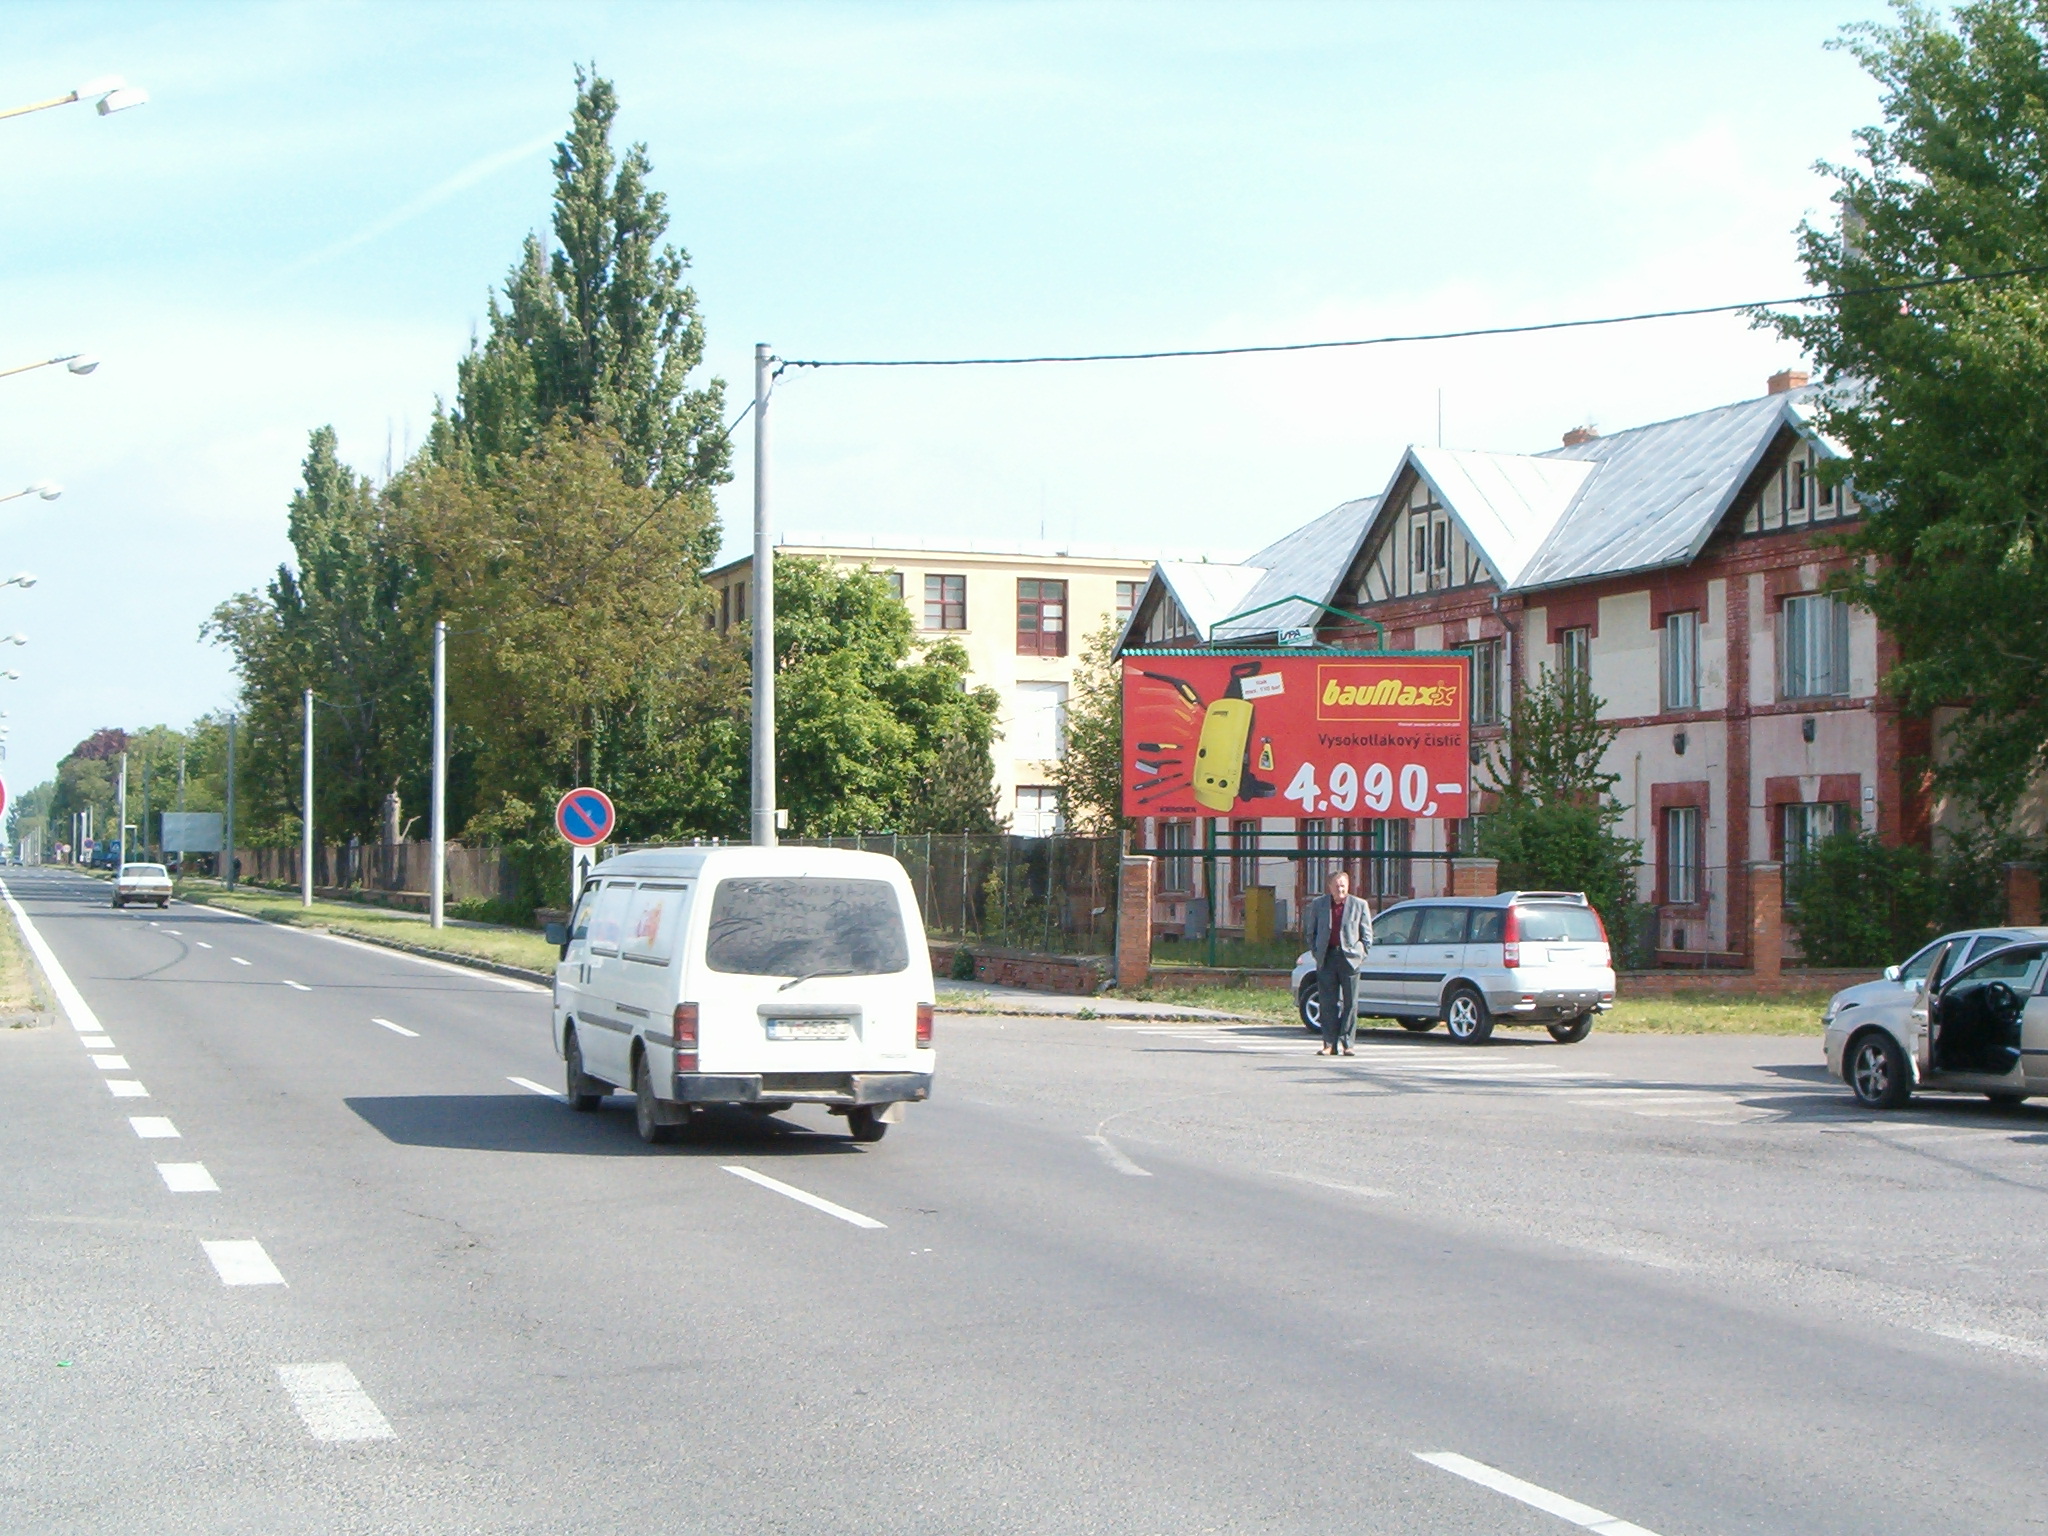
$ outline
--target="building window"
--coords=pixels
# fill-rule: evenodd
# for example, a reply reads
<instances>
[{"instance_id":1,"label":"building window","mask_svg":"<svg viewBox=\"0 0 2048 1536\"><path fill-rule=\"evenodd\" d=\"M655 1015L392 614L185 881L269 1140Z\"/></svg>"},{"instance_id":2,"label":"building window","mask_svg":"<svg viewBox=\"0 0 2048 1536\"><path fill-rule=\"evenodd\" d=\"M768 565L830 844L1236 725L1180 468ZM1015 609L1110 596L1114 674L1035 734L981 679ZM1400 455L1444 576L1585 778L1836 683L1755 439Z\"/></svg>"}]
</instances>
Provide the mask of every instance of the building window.
<instances>
[{"instance_id":1,"label":"building window","mask_svg":"<svg viewBox=\"0 0 2048 1536\"><path fill-rule=\"evenodd\" d=\"M1148 643L1156 644L1197 636L1194 627L1178 604L1168 595L1162 597L1153 610L1145 628L1145 638Z\"/></svg>"},{"instance_id":2,"label":"building window","mask_svg":"<svg viewBox=\"0 0 2048 1536\"><path fill-rule=\"evenodd\" d=\"M1696 709L1698 705L1699 629L1700 615L1696 610L1667 614L1662 630L1661 658L1662 706L1666 711Z\"/></svg>"},{"instance_id":3,"label":"building window","mask_svg":"<svg viewBox=\"0 0 2048 1536\"><path fill-rule=\"evenodd\" d=\"M1018 760L1041 762L1060 760L1065 754L1064 728L1068 686L1064 683L1030 682L1016 685L1014 713L1007 733L1013 757Z\"/></svg>"},{"instance_id":4,"label":"building window","mask_svg":"<svg viewBox=\"0 0 2048 1536\"><path fill-rule=\"evenodd\" d=\"M1016 792L1016 806L1012 821L1012 830L1015 835L1027 837L1049 837L1063 830L1057 789L1050 786L1019 786Z\"/></svg>"},{"instance_id":5,"label":"building window","mask_svg":"<svg viewBox=\"0 0 2048 1536\"><path fill-rule=\"evenodd\" d=\"M1335 864L1325 856L1333 847L1327 821L1319 818L1302 819L1298 824L1302 834L1300 845L1307 857L1302 860L1308 888L1307 896L1311 898L1322 891Z\"/></svg>"},{"instance_id":6,"label":"building window","mask_svg":"<svg viewBox=\"0 0 2048 1536\"><path fill-rule=\"evenodd\" d=\"M1803 864L1826 838L1855 830L1853 807L1846 803L1821 802L1785 804L1782 808L1783 863L1789 868Z\"/></svg>"},{"instance_id":7,"label":"building window","mask_svg":"<svg viewBox=\"0 0 2048 1536\"><path fill-rule=\"evenodd\" d=\"M733 597L732 620L735 624L744 624L747 618L747 586L745 582L735 582L730 589Z\"/></svg>"},{"instance_id":8,"label":"building window","mask_svg":"<svg viewBox=\"0 0 2048 1536\"><path fill-rule=\"evenodd\" d=\"M966 629L965 575L926 575L924 589L924 629L957 631Z\"/></svg>"},{"instance_id":9,"label":"building window","mask_svg":"<svg viewBox=\"0 0 2048 1536\"><path fill-rule=\"evenodd\" d=\"M890 570L882 573L887 582L892 596L900 602L904 596L904 573L900 570Z\"/></svg>"},{"instance_id":10,"label":"building window","mask_svg":"<svg viewBox=\"0 0 2048 1536\"><path fill-rule=\"evenodd\" d=\"M1240 896L1257 882L1258 859L1250 853L1258 847L1260 822L1252 818L1232 821L1230 834L1233 848L1240 851L1240 856L1233 858L1231 864L1232 885Z\"/></svg>"},{"instance_id":11,"label":"building window","mask_svg":"<svg viewBox=\"0 0 2048 1536\"><path fill-rule=\"evenodd\" d=\"M1701 860L1700 813L1696 806L1667 807L1663 813L1662 838L1664 902L1674 905L1693 905L1699 901L1699 880Z\"/></svg>"},{"instance_id":12,"label":"building window","mask_svg":"<svg viewBox=\"0 0 2048 1536\"><path fill-rule=\"evenodd\" d=\"M1361 883L1366 894L1375 902L1405 898L1409 890L1409 860L1401 857L1369 857L1365 862L1364 879ZM1412 821L1383 819L1367 821L1365 831L1365 851L1372 855L1402 855L1408 853L1411 843Z\"/></svg>"},{"instance_id":13,"label":"building window","mask_svg":"<svg viewBox=\"0 0 2048 1536\"><path fill-rule=\"evenodd\" d=\"M1836 501L1836 488L1831 479L1816 475L1818 505L1825 507L1833 507Z\"/></svg>"},{"instance_id":14,"label":"building window","mask_svg":"<svg viewBox=\"0 0 2048 1536\"><path fill-rule=\"evenodd\" d=\"M1121 581L1116 582L1116 618L1120 626L1128 622L1145 584L1140 581Z\"/></svg>"},{"instance_id":15,"label":"building window","mask_svg":"<svg viewBox=\"0 0 2048 1536\"><path fill-rule=\"evenodd\" d=\"M1428 568L1429 542L1429 523L1425 517L1412 520L1410 541L1413 552L1413 568L1416 575L1425 575Z\"/></svg>"},{"instance_id":16,"label":"building window","mask_svg":"<svg viewBox=\"0 0 2048 1536\"><path fill-rule=\"evenodd\" d=\"M732 588L728 586L720 590L720 605L719 628L722 632L730 629L732 610Z\"/></svg>"},{"instance_id":17,"label":"building window","mask_svg":"<svg viewBox=\"0 0 2048 1536\"><path fill-rule=\"evenodd\" d=\"M1846 695L1850 690L1849 667L1849 612L1846 598L1839 594L1824 593L1787 598L1783 605L1780 623L1782 697L1790 699Z\"/></svg>"},{"instance_id":18,"label":"building window","mask_svg":"<svg viewBox=\"0 0 2048 1536\"><path fill-rule=\"evenodd\" d=\"M1500 723L1501 643L1498 639L1480 641L1452 648L1463 652L1471 658L1471 723L1475 726L1492 726Z\"/></svg>"},{"instance_id":19,"label":"building window","mask_svg":"<svg viewBox=\"0 0 2048 1536\"><path fill-rule=\"evenodd\" d=\"M1064 657L1067 653L1067 584L1064 580L1020 579L1017 584L1017 655Z\"/></svg>"},{"instance_id":20,"label":"building window","mask_svg":"<svg viewBox=\"0 0 2048 1536\"><path fill-rule=\"evenodd\" d=\"M1192 891L1194 862L1193 857L1169 853L1161 861L1161 889L1165 892L1184 894ZM1192 822L1169 820L1159 824L1161 850L1193 849L1194 845L1194 827Z\"/></svg>"},{"instance_id":21,"label":"building window","mask_svg":"<svg viewBox=\"0 0 2048 1536\"><path fill-rule=\"evenodd\" d=\"M1790 478L1791 510L1806 510L1808 503L1807 481L1808 477L1808 467L1805 459L1795 459L1790 466Z\"/></svg>"},{"instance_id":22,"label":"building window","mask_svg":"<svg viewBox=\"0 0 2048 1536\"><path fill-rule=\"evenodd\" d=\"M1573 627L1560 631L1559 652L1561 673L1567 677L1590 678L1591 627Z\"/></svg>"}]
</instances>

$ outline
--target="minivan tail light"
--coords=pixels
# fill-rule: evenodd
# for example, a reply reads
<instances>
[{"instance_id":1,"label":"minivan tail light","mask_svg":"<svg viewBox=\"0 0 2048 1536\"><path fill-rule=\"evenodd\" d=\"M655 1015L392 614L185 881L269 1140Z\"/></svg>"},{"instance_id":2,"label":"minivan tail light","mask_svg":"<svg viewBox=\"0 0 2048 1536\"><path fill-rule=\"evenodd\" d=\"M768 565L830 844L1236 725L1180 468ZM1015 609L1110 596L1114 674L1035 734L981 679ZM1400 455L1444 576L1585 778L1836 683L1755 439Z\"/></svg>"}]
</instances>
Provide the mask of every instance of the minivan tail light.
<instances>
[{"instance_id":1,"label":"minivan tail light","mask_svg":"<svg viewBox=\"0 0 2048 1536\"><path fill-rule=\"evenodd\" d=\"M674 1069L677 1073L695 1073L698 1068L699 1007L694 1003L681 1003L673 1010L672 1031L675 1052Z\"/></svg>"},{"instance_id":2,"label":"minivan tail light","mask_svg":"<svg viewBox=\"0 0 2048 1536\"><path fill-rule=\"evenodd\" d=\"M1514 969L1520 966L1520 942L1518 910L1513 904L1506 909L1503 932L1503 964L1505 968Z\"/></svg>"},{"instance_id":3,"label":"minivan tail light","mask_svg":"<svg viewBox=\"0 0 2048 1536\"><path fill-rule=\"evenodd\" d=\"M922 1002L916 1005L916 1044L918 1048L931 1048L933 1041L935 1004Z\"/></svg>"}]
</instances>

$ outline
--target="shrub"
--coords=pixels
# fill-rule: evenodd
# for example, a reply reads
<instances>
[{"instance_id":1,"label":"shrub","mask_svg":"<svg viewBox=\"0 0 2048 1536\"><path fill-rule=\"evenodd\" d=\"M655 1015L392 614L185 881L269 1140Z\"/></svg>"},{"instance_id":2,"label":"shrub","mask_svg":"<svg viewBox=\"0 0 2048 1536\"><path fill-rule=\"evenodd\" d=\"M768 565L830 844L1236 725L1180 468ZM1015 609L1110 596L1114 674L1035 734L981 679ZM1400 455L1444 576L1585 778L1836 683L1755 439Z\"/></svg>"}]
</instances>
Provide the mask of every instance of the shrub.
<instances>
[{"instance_id":1,"label":"shrub","mask_svg":"<svg viewBox=\"0 0 2048 1536\"><path fill-rule=\"evenodd\" d=\"M1823 966L1881 966L1901 959L1938 932L1955 888L1938 878L1931 857L1921 849L1885 847L1869 834L1841 833L1827 839L1787 869L1787 907L1808 963Z\"/></svg>"}]
</instances>

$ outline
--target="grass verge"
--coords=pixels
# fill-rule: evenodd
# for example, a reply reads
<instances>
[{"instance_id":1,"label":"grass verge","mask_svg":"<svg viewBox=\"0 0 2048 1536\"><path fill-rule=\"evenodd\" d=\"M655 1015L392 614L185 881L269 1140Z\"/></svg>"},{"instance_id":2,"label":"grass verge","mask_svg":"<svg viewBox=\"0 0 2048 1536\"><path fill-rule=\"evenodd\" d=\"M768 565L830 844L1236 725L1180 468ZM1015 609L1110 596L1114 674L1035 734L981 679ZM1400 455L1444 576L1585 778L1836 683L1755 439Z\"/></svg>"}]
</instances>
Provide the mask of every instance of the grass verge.
<instances>
[{"instance_id":1,"label":"grass verge","mask_svg":"<svg viewBox=\"0 0 2048 1536\"><path fill-rule=\"evenodd\" d=\"M341 934L392 941L513 966L545 974L552 971L559 954L538 931L450 919L441 930L432 930L425 915L352 903L316 900L311 907L302 906L296 895L241 887L231 894L218 887L192 884L182 893L189 899L289 925L324 929Z\"/></svg>"},{"instance_id":2,"label":"grass verge","mask_svg":"<svg viewBox=\"0 0 2048 1536\"><path fill-rule=\"evenodd\" d=\"M36 1022L34 1014L49 1008L40 973L32 959L11 912L0 918L0 1017L12 1028L29 1028Z\"/></svg>"},{"instance_id":3,"label":"grass verge","mask_svg":"<svg viewBox=\"0 0 2048 1536\"><path fill-rule=\"evenodd\" d=\"M1723 996L1624 998L1596 1021L1595 1030L1612 1033L1818 1035L1827 993L1801 994L1762 998L1731 998ZM1264 1018L1295 1020L1298 1016L1288 992L1279 988L1166 987L1142 989L1119 995L1138 1000L1217 1009Z\"/></svg>"}]
</instances>

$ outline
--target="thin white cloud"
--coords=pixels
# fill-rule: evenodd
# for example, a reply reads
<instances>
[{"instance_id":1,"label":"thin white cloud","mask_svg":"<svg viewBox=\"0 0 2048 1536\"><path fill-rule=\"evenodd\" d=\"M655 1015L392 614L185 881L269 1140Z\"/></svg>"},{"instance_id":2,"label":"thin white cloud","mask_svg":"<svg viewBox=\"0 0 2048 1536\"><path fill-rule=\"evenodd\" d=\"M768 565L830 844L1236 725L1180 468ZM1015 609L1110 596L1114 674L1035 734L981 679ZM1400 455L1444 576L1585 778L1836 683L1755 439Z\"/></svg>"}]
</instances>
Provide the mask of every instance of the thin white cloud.
<instances>
[{"instance_id":1,"label":"thin white cloud","mask_svg":"<svg viewBox=\"0 0 2048 1536\"><path fill-rule=\"evenodd\" d=\"M493 175L556 143L559 132L550 132L512 148L481 158L386 214L340 240L287 264L276 276L290 276L367 245Z\"/></svg>"}]
</instances>

